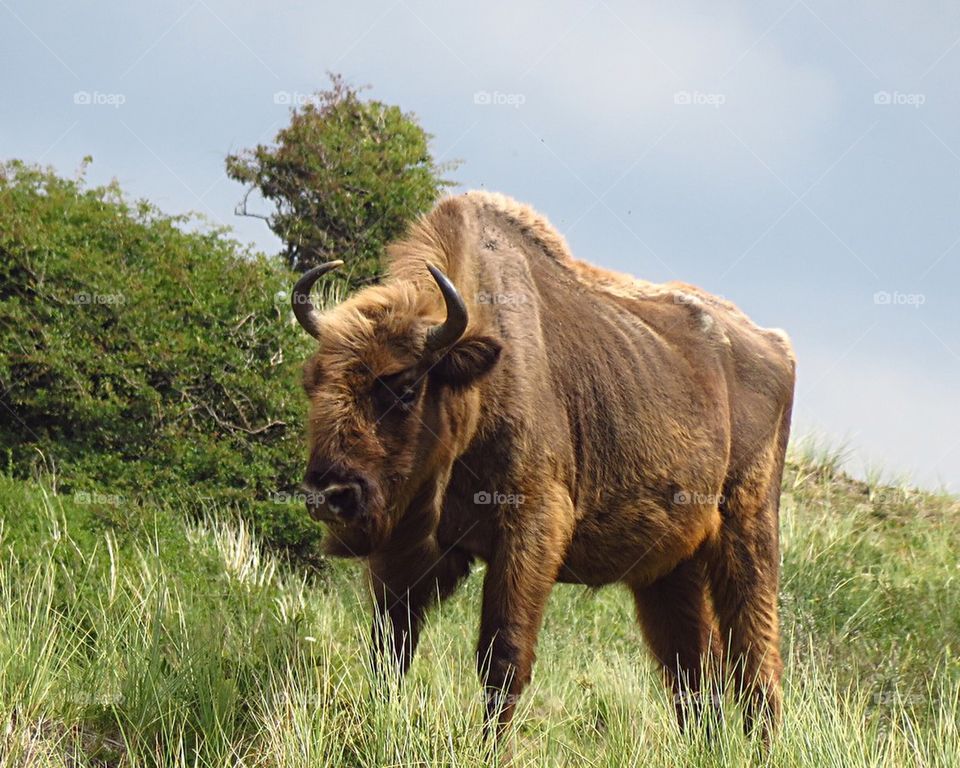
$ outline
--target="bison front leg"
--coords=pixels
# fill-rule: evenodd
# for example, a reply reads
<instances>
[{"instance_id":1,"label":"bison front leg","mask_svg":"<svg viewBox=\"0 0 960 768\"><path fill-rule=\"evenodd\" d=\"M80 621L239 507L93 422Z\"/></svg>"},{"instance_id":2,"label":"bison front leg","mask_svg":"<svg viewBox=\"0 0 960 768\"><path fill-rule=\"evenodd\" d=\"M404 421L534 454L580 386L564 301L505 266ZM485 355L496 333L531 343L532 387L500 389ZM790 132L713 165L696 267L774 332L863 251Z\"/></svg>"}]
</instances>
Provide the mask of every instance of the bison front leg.
<instances>
[{"instance_id":1,"label":"bison front leg","mask_svg":"<svg viewBox=\"0 0 960 768\"><path fill-rule=\"evenodd\" d=\"M369 564L371 583L375 604L372 632L372 662L377 672L385 672L391 669L401 676L405 673L413 659L427 612L434 603L449 596L470 571L471 557L457 549L443 554L432 540L402 553L382 553L370 558Z\"/></svg>"},{"instance_id":2,"label":"bison front leg","mask_svg":"<svg viewBox=\"0 0 960 768\"><path fill-rule=\"evenodd\" d=\"M547 600L562 563L569 537L564 533L571 520L569 499L560 502L540 499L533 503L527 495L521 509L511 511L513 519L503 525L484 581L482 613L478 651L478 669L485 691L487 723L500 737L512 718L520 695L529 682L535 657L535 647Z\"/></svg>"}]
</instances>

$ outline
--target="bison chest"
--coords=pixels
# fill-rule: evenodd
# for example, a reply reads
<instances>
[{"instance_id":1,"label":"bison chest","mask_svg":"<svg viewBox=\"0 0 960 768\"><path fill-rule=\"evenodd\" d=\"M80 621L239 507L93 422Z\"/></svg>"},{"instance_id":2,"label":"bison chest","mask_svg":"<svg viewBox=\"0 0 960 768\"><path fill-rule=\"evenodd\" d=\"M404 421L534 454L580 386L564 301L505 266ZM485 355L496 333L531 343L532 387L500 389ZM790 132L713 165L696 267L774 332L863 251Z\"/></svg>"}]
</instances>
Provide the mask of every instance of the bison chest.
<instances>
[{"instance_id":1,"label":"bison chest","mask_svg":"<svg viewBox=\"0 0 960 768\"><path fill-rule=\"evenodd\" d=\"M466 552L485 561L489 561L496 540L497 520L496 508L493 504L483 501L475 503L471 496L468 501L448 498L437 529L437 538L441 551L451 551L455 549Z\"/></svg>"}]
</instances>

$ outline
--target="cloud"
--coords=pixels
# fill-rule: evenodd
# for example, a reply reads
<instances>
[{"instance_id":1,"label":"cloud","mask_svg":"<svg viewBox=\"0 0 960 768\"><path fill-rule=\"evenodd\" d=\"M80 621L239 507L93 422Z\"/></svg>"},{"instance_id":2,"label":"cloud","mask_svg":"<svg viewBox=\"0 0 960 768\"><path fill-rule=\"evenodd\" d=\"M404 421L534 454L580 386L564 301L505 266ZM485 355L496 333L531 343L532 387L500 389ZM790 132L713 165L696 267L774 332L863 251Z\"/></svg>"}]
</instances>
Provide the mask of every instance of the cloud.
<instances>
[{"instance_id":1,"label":"cloud","mask_svg":"<svg viewBox=\"0 0 960 768\"><path fill-rule=\"evenodd\" d=\"M662 162L690 170L703 167L720 168L743 162L745 152L754 152L774 167L807 162L837 111L840 92L832 74L806 57L788 52L771 32L777 17L760 22L728 9L712 9L710 15L689 13L667 6L646 6L618 3L540 5L540 12L513 13L512 3L488 3L465 19L460 6L442 10L417 4L402 4L385 20L368 32L364 49L375 49L399 38L408 41L404 55L397 62L398 77L415 78L429 71L436 96L450 109L468 110L484 120L521 121L537 132L547 132L561 143L556 149L573 162L580 153L576 141L588 142L587 153L593 162L602 151L621 153L624 147L647 147L672 128L679 139L662 141ZM523 96L522 109L481 109L471 98L476 90ZM561 127L569 142L557 137Z\"/></svg>"}]
</instances>

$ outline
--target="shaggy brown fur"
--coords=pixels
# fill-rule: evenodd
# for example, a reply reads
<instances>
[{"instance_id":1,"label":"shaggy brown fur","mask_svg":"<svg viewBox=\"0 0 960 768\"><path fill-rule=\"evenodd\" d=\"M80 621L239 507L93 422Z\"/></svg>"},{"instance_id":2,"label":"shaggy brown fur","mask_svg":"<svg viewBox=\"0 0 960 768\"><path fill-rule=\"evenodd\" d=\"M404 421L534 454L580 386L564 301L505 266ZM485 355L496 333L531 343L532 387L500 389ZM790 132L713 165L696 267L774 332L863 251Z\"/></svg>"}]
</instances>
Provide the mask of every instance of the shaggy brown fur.
<instances>
[{"instance_id":1,"label":"shaggy brown fur","mask_svg":"<svg viewBox=\"0 0 960 768\"><path fill-rule=\"evenodd\" d=\"M323 315L319 351L305 366L305 387L311 402L307 487L321 493L352 483L358 490L358 508L348 516L321 503L310 504L312 514L328 523L330 552L367 558L377 609L373 641L406 670L430 604L451 594L477 557L487 562L477 660L487 690L489 715L504 725L531 675L535 645L548 595L557 581L596 585L623 582L633 593L641 627L676 696L680 723L700 698L703 661L725 649L726 668L746 706L747 719L769 731L779 718L781 665L778 631L778 502L794 387L794 358L785 333L759 328L731 304L684 284L656 285L576 261L553 226L533 210L501 195L475 192L444 200L389 249L389 275L383 284L363 290ZM424 351L426 329L444 319L444 305L426 267L435 264L452 279L468 307L471 325L457 344L439 355Z\"/></svg>"}]
</instances>

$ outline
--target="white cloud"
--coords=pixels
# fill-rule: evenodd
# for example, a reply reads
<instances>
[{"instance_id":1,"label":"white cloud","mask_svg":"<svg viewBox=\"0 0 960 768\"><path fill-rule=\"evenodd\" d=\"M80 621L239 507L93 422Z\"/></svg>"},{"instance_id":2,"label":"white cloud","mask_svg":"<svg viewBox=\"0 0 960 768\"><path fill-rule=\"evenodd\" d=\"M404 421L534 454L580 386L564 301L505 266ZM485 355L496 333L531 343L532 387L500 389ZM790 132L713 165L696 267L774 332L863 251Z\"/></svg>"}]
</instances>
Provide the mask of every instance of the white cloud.
<instances>
[{"instance_id":1,"label":"white cloud","mask_svg":"<svg viewBox=\"0 0 960 768\"><path fill-rule=\"evenodd\" d=\"M625 146L647 146L674 125L682 141L661 145L664 162L696 167L742 163L745 150L723 124L773 167L808 161L838 105L838 88L832 74L817 64L791 56L768 30L777 17L761 22L727 9L712 9L711 15L688 13L670 6L652 7L622 3L544 4L518 12L516 4L492 2L464 13L464 6L438 7L404 2L366 33L364 51L376 50L404 40L404 53L396 58L393 76L410 81L429 79L432 92L448 109L469 111L468 119L522 120L537 131L550 131L562 125L565 133L618 153ZM479 90L524 95L523 109L478 112L471 95ZM678 92L707 95L704 105L677 105ZM577 148L573 145L557 147L569 160L576 160ZM317 46L301 49L310 58L317 57ZM723 102L718 108L710 105L710 96Z\"/></svg>"}]
</instances>

